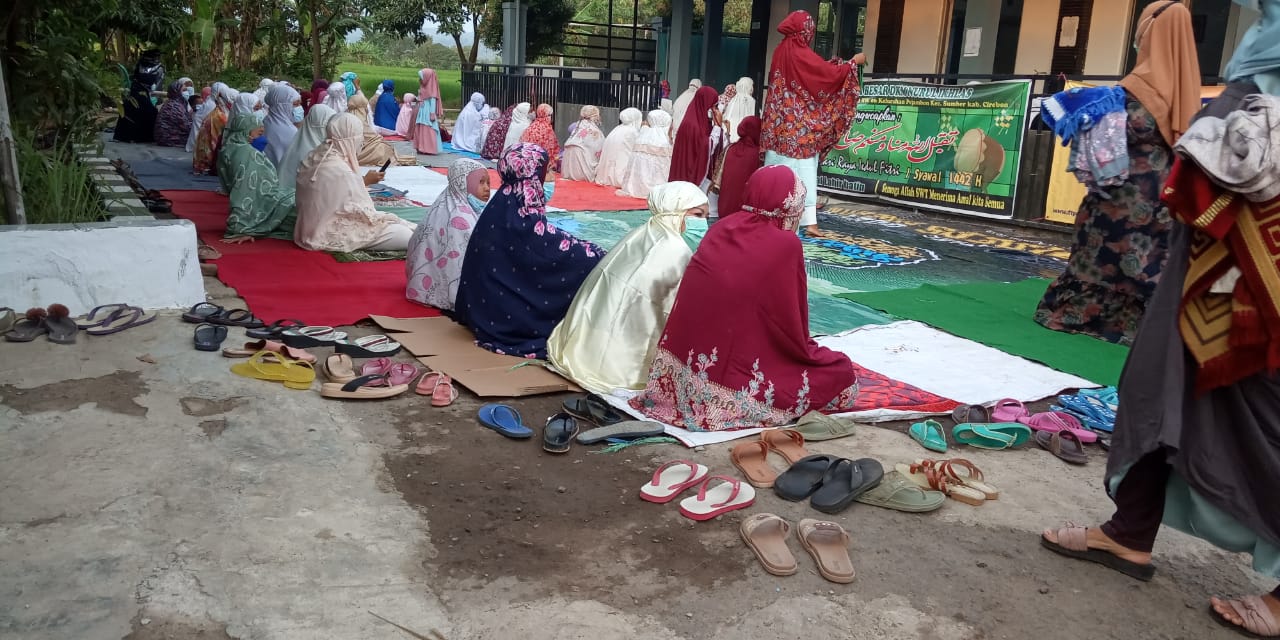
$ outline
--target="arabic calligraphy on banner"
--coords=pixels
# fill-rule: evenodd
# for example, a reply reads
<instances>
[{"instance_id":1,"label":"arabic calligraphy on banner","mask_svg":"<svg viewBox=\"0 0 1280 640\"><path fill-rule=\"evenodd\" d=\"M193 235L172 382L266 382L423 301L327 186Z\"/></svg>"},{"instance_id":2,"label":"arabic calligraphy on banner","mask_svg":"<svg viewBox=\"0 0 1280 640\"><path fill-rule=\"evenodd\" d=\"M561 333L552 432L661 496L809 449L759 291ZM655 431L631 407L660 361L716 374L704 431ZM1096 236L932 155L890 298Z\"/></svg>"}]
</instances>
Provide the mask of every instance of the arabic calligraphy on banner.
<instances>
[{"instance_id":1,"label":"arabic calligraphy on banner","mask_svg":"<svg viewBox=\"0 0 1280 640\"><path fill-rule=\"evenodd\" d=\"M1012 218L1031 83L1018 81L949 86L886 81L868 81L864 86L851 127L820 164L819 185L828 190L913 205L989 217Z\"/></svg>"}]
</instances>

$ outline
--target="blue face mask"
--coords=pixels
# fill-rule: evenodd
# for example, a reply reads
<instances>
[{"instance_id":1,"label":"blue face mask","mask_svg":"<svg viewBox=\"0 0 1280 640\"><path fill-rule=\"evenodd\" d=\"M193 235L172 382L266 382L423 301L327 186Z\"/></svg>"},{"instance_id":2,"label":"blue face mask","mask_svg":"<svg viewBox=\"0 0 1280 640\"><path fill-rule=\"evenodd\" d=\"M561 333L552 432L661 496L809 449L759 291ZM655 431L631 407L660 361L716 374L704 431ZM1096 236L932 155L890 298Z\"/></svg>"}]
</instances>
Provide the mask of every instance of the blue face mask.
<instances>
[{"instance_id":1,"label":"blue face mask","mask_svg":"<svg viewBox=\"0 0 1280 640\"><path fill-rule=\"evenodd\" d=\"M187 88L183 90L182 94L185 98L189 100L194 94L194 88Z\"/></svg>"},{"instance_id":2,"label":"blue face mask","mask_svg":"<svg viewBox=\"0 0 1280 640\"><path fill-rule=\"evenodd\" d=\"M685 219L685 230L681 236L689 247L691 251L695 251L709 229L708 219L704 218L687 216Z\"/></svg>"},{"instance_id":3,"label":"blue face mask","mask_svg":"<svg viewBox=\"0 0 1280 640\"><path fill-rule=\"evenodd\" d=\"M302 122L305 116L305 110L301 105L293 106L293 122L295 123Z\"/></svg>"},{"instance_id":4,"label":"blue face mask","mask_svg":"<svg viewBox=\"0 0 1280 640\"><path fill-rule=\"evenodd\" d=\"M468 203L474 212L479 213L483 211L487 204L487 203L481 200L468 192L467 197Z\"/></svg>"},{"instance_id":5,"label":"blue face mask","mask_svg":"<svg viewBox=\"0 0 1280 640\"><path fill-rule=\"evenodd\" d=\"M550 202L555 191L555 182L544 182L543 185L544 194L545 198L545 202Z\"/></svg>"}]
</instances>

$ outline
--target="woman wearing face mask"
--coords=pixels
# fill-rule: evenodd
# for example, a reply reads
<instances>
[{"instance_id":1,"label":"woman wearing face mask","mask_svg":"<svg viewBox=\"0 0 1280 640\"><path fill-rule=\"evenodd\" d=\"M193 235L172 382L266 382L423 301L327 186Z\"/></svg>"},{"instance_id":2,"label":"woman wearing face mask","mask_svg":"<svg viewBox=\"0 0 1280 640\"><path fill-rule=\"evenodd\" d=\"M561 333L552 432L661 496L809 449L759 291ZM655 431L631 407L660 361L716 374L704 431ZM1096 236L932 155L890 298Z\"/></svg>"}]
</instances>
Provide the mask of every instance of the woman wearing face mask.
<instances>
[{"instance_id":1,"label":"woman wearing face mask","mask_svg":"<svg viewBox=\"0 0 1280 640\"><path fill-rule=\"evenodd\" d=\"M279 181L282 187L291 189L296 187L299 165L310 153L313 149L323 143L327 137L327 124L336 114L324 104L314 105L305 118L302 127L294 138L288 150L278 165L278 171Z\"/></svg>"},{"instance_id":2,"label":"woman wearing face mask","mask_svg":"<svg viewBox=\"0 0 1280 640\"><path fill-rule=\"evenodd\" d=\"M849 357L818 345L809 336L807 280L801 243L794 233L804 209L805 186L788 167L774 166L758 170L745 185L743 212L719 222L708 232L686 268L649 371L645 392L630 402L634 408L661 422L696 431L713 431L785 425L811 410L836 412L851 409L857 394L857 378Z\"/></svg>"},{"instance_id":3,"label":"woman wearing face mask","mask_svg":"<svg viewBox=\"0 0 1280 640\"><path fill-rule=\"evenodd\" d=\"M239 93L222 82L215 82L212 88L216 107L205 119L200 128L193 155L193 172L197 174L211 174L216 175L218 150L221 143L223 130L229 119Z\"/></svg>"},{"instance_id":4,"label":"woman wearing face mask","mask_svg":"<svg viewBox=\"0 0 1280 640\"><path fill-rule=\"evenodd\" d=\"M549 159L544 149L532 144L520 143L508 150L497 168L503 182L479 217L471 236L463 262L454 311L456 319L474 332L478 345L494 352L532 358L545 358L547 337L565 315L577 289L605 253L603 249L554 227L546 218L546 176Z\"/></svg>"},{"instance_id":5,"label":"woman wearing face mask","mask_svg":"<svg viewBox=\"0 0 1280 640\"><path fill-rule=\"evenodd\" d=\"M405 295L409 300L443 310L452 310L456 299L463 258L476 221L490 195L489 172L480 162L463 157L450 165L448 172L448 185L428 211L410 241L406 261L407 286Z\"/></svg>"},{"instance_id":6,"label":"woman wearing face mask","mask_svg":"<svg viewBox=\"0 0 1280 640\"><path fill-rule=\"evenodd\" d=\"M394 215L377 211L366 186L380 181L384 175L374 170L360 177L357 155L363 140L366 123L354 115L341 114L332 118L327 126L328 138L308 155L299 168L297 180L298 219L293 236L294 242L303 249L319 251L348 252L362 249L384 251L405 250L417 226Z\"/></svg>"},{"instance_id":7,"label":"woman wearing face mask","mask_svg":"<svg viewBox=\"0 0 1280 640\"><path fill-rule=\"evenodd\" d=\"M643 389L656 343L666 322L687 264L693 254L683 233L700 221L705 231L707 196L693 184L685 182L672 182L655 187L649 197L650 220L626 235L592 271L580 287L566 316L553 330L547 344L548 359L562 372L590 392L605 394L617 388Z\"/></svg>"},{"instance_id":8,"label":"woman wearing face mask","mask_svg":"<svg viewBox=\"0 0 1280 640\"><path fill-rule=\"evenodd\" d=\"M181 81L175 81L168 86L167 93L167 100L160 108L158 112L155 125L154 138L156 144L162 146L180 147L185 144L189 136L192 124L191 115L186 98L183 93Z\"/></svg>"},{"instance_id":9,"label":"woman wearing face mask","mask_svg":"<svg viewBox=\"0 0 1280 640\"><path fill-rule=\"evenodd\" d=\"M483 94L477 92L472 94L469 102L462 107L455 122L451 144L455 149L473 153L480 153L485 142L482 136L482 122L489 109Z\"/></svg>"},{"instance_id":10,"label":"woman wearing face mask","mask_svg":"<svg viewBox=\"0 0 1280 640\"><path fill-rule=\"evenodd\" d=\"M205 120L218 106L216 100L212 97L212 87L205 87L202 91L200 100L190 102L199 104L192 109L192 123L188 136L185 149L189 153L194 151L198 136Z\"/></svg>"},{"instance_id":11,"label":"woman wearing face mask","mask_svg":"<svg viewBox=\"0 0 1280 640\"><path fill-rule=\"evenodd\" d=\"M232 118L225 131L223 147L220 152L218 174L224 190L229 194L230 209L224 241L230 243L246 242L262 236L288 240L292 238L296 214L294 189L279 186L276 167L263 155L250 147L249 140L261 132L262 126L253 114L238 114Z\"/></svg>"},{"instance_id":12,"label":"woman wearing face mask","mask_svg":"<svg viewBox=\"0 0 1280 640\"><path fill-rule=\"evenodd\" d=\"M297 104L300 98L298 92L291 87L282 83L273 84L267 91L266 98L268 113L264 120L265 132L268 143L264 152L267 158L275 165L279 165L290 146L298 131L294 118L301 110L301 105Z\"/></svg>"}]
</instances>

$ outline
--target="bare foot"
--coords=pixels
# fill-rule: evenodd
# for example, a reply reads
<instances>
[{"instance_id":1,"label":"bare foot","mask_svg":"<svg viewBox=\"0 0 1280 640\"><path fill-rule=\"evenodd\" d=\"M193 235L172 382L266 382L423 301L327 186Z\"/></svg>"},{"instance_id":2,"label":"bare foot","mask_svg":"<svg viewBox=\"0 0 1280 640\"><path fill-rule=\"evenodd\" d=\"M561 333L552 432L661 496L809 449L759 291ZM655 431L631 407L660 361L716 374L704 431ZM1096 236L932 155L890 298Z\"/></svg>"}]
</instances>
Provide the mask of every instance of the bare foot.
<instances>
[{"instance_id":1,"label":"bare foot","mask_svg":"<svg viewBox=\"0 0 1280 640\"><path fill-rule=\"evenodd\" d=\"M1229 600L1211 597L1210 602L1213 610L1225 620L1243 629L1245 622L1231 605ZM1280 620L1280 600L1269 593L1260 597L1262 602L1269 611L1274 619ZM1256 630L1261 635L1273 631L1265 628ZM1254 620L1255 624L1262 624L1262 620ZM1277 637L1274 632L1273 635L1264 637Z\"/></svg>"},{"instance_id":2,"label":"bare foot","mask_svg":"<svg viewBox=\"0 0 1280 640\"><path fill-rule=\"evenodd\" d=\"M245 243L254 242L255 238L251 236L236 236L238 237L225 238L221 240L223 243L230 244L241 244Z\"/></svg>"},{"instance_id":3,"label":"bare foot","mask_svg":"<svg viewBox=\"0 0 1280 640\"><path fill-rule=\"evenodd\" d=\"M819 238L824 237L824 235L816 224L805 227L805 236L810 237Z\"/></svg>"},{"instance_id":4,"label":"bare foot","mask_svg":"<svg viewBox=\"0 0 1280 640\"><path fill-rule=\"evenodd\" d=\"M1104 534L1100 528L1087 528L1086 533L1086 544L1089 549L1096 549L1108 552L1122 559L1138 564L1147 565L1151 563L1151 553L1131 550L1117 543ZM1057 529L1046 529L1042 535L1051 542L1058 544Z\"/></svg>"}]
</instances>

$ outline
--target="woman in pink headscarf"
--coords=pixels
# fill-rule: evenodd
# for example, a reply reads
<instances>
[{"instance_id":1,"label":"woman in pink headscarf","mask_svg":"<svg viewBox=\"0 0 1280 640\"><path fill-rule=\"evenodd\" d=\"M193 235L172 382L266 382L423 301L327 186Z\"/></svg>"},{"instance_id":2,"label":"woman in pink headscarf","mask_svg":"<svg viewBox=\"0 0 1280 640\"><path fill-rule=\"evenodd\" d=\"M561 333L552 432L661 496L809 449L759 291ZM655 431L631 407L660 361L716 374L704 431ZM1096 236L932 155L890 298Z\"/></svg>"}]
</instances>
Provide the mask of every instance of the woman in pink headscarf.
<instances>
[{"instance_id":1,"label":"woman in pink headscarf","mask_svg":"<svg viewBox=\"0 0 1280 640\"><path fill-rule=\"evenodd\" d=\"M420 80L419 101L416 108L415 123L413 130L413 142L418 153L432 155L439 154L441 145L440 126L444 114L437 74L433 69L425 68L419 71Z\"/></svg>"},{"instance_id":2,"label":"woman in pink headscarf","mask_svg":"<svg viewBox=\"0 0 1280 640\"><path fill-rule=\"evenodd\" d=\"M818 345L809 335L807 285L802 246L794 231L804 207L805 186L789 168L777 166L757 170L745 184L742 211L713 224L687 266L652 363L645 392L631 401L632 406L658 421L694 431L714 431L785 425L813 409L832 412L851 409L857 394L857 374L848 356Z\"/></svg>"},{"instance_id":3,"label":"woman in pink headscarf","mask_svg":"<svg viewBox=\"0 0 1280 640\"><path fill-rule=\"evenodd\" d=\"M407 139L411 137L414 123L415 114L414 112L417 101L416 95L409 93L405 93L400 107L400 111L397 118L395 130L397 134Z\"/></svg>"},{"instance_id":4,"label":"woman in pink headscarf","mask_svg":"<svg viewBox=\"0 0 1280 640\"><path fill-rule=\"evenodd\" d=\"M549 104L538 104L535 118L522 135L520 141L534 144L545 150L549 154L551 171L558 171L560 162L558 140L552 122L553 109Z\"/></svg>"}]
</instances>

